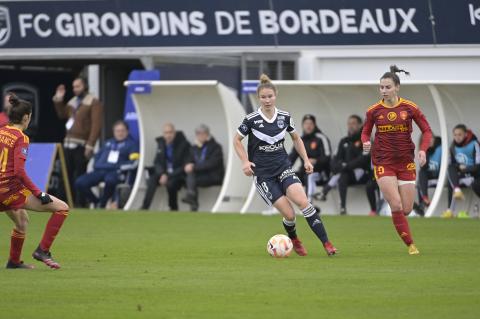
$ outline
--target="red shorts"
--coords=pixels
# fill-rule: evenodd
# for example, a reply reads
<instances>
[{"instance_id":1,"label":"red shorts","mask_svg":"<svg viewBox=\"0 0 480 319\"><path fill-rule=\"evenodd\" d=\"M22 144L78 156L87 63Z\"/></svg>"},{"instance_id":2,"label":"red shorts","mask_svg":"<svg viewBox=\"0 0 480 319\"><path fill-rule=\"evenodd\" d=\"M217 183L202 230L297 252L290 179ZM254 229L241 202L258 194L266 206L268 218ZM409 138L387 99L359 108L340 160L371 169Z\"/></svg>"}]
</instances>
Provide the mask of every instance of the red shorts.
<instances>
[{"instance_id":1,"label":"red shorts","mask_svg":"<svg viewBox=\"0 0 480 319\"><path fill-rule=\"evenodd\" d=\"M413 161L408 163L396 164L378 165L374 165L374 171L375 179L379 180L378 179L385 176L396 176L398 180L405 181L416 181L416 165Z\"/></svg>"},{"instance_id":2,"label":"red shorts","mask_svg":"<svg viewBox=\"0 0 480 319\"><path fill-rule=\"evenodd\" d=\"M24 205L28 197L32 193L26 188L24 187L19 190L15 191L10 191L3 193L1 193L1 187L0 190L0 211L4 211L12 209L16 209L23 208Z\"/></svg>"}]
</instances>

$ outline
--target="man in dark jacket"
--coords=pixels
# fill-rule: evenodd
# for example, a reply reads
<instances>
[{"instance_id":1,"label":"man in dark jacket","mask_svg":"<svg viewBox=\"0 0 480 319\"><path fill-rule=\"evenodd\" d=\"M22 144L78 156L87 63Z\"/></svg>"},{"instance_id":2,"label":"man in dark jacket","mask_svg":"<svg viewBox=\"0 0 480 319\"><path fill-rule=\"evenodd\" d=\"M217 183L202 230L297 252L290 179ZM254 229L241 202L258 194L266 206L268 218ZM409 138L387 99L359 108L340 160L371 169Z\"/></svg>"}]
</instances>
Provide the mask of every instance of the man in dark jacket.
<instances>
[{"instance_id":1,"label":"man in dark jacket","mask_svg":"<svg viewBox=\"0 0 480 319\"><path fill-rule=\"evenodd\" d=\"M332 161L332 173L334 174L324 188L320 196L320 200L325 200L328 193L332 188L338 185L338 189L340 197L340 214L346 214L346 203L347 189L349 185L367 182L370 168L370 155L363 155L363 145L361 141L362 119L357 115L351 115L348 119L347 125L348 127L348 135L339 141L337 152ZM372 210L376 210L376 207L371 207Z\"/></svg>"},{"instance_id":2,"label":"man in dark jacket","mask_svg":"<svg viewBox=\"0 0 480 319\"><path fill-rule=\"evenodd\" d=\"M120 180L121 173L117 172L121 166L133 162L129 159L138 152L138 146L135 140L129 134L127 122L121 120L114 123L113 128L113 132L114 138L107 140L105 144L95 156L94 170L77 178L75 182L75 189L80 195L85 197L90 202L102 208L106 206L108 200L113 196L116 187ZM101 182L105 182L105 187L102 195L99 199L91 190L91 187L96 186Z\"/></svg>"},{"instance_id":3,"label":"man in dark jacket","mask_svg":"<svg viewBox=\"0 0 480 319\"><path fill-rule=\"evenodd\" d=\"M177 196L178 190L182 187L185 182L185 178L184 167L189 158L190 150L190 146L182 131L176 131L173 124L167 122L163 129L163 136L156 139L157 143L157 153L154 160L154 166L147 182L147 191L142 205L142 209L149 209L158 185L166 186L168 194L168 201L170 209L174 211L178 209L178 203Z\"/></svg>"},{"instance_id":4,"label":"man in dark jacket","mask_svg":"<svg viewBox=\"0 0 480 319\"><path fill-rule=\"evenodd\" d=\"M306 174L303 165L303 159L301 167L296 173L306 187L307 189L307 194L310 200L315 192L317 182L324 182L328 181L330 172L331 150L331 145L328 137L317 127L315 115L307 114L302 118L302 125L303 133L302 138L308 157L314 168L314 173L309 175ZM294 147L288 157L293 165L299 156Z\"/></svg>"},{"instance_id":5,"label":"man in dark jacket","mask_svg":"<svg viewBox=\"0 0 480 319\"><path fill-rule=\"evenodd\" d=\"M201 124L195 131L196 140L195 143L191 148L191 156L189 162L184 168L186 175L187 196L181 200L184 202L190 204L192 212L198 210L198 194L197 187L206 187L216 185L221 185L224 177L224 168L222 148L210 134L208 126Z\"/></svg>"}]
</instances>

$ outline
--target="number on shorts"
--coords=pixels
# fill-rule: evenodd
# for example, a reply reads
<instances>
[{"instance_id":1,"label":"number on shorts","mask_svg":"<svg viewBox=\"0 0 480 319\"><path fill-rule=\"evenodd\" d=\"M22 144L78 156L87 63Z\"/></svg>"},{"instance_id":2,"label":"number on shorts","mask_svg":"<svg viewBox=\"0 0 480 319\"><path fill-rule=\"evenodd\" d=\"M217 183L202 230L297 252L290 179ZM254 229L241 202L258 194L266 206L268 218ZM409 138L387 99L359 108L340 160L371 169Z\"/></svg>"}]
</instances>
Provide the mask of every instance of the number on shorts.
<instances>
[{"instance_id":1,"label":"number on shorts","mask_svg":"<svg viewBox=\"0 0 480 319\"><path fill-rule=\"evenodd\" d=\"M262 182L262 187L267 194L269 191L268 187L266 183L267 182Z\"/></svg>"},{"instance_id":2,"label":"number on shorts","mask_svg":"<svg viewBox=\"0 0 480 319\"><path fill-rule=\"evenodd\" d=\"M382 166L378 166L378 173L379 175L383 175L385 170L384 171L384 167Z\"/></svg>"}]
</instances>

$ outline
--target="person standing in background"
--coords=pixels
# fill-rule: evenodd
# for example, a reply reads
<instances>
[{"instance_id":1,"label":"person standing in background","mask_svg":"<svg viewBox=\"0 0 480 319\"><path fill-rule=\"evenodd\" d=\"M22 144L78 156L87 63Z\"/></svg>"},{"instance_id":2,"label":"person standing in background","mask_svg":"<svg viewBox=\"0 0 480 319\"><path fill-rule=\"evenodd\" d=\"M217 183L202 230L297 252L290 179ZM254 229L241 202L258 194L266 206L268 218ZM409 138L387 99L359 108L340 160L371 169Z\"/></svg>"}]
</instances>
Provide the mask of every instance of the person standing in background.
<instances>
[{"instance_id":1,"label":"person standing in background","mask_svg":"<svg viewBox=\"0 0 480 319\"><path fill-rule=\"evenodd\" d=\"M66 104L64 100L66 89L64 84L59 85L53 98L54 105L57 116L61 119L66 120L66 134L63 145L65 152L65 158L68 171L69 182L74 198L76 206L83 206L85 201L75 194L72 187L75 180L86 172L88 162L93 155L94 147L99 137L103 119L103 106L99 99L88 91L88 86L87 82L84 78L78 77L72 83L74 96Z\"/></svg>"}]
</instances>

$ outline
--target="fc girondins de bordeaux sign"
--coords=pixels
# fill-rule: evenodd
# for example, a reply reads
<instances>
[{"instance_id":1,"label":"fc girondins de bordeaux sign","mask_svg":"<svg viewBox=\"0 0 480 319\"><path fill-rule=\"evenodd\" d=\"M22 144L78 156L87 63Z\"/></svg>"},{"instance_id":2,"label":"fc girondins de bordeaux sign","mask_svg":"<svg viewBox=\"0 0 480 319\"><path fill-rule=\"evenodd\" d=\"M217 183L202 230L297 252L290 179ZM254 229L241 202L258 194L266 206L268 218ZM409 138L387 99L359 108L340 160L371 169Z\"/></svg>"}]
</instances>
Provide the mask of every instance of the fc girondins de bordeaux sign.
<instances>
[{"instance_id":1,"label":"fc girondins de bordeaux sign","mask_svg":"<svg viewBox=\"0 0 480 319\"><path fill-rule=\"evenodd\" d=\"M255 0L233 1L214 0L204 1L181 0L133 1L119 0L109 1L99 0L95 1L28 1L0 2L0 48L113 47L170 47L225 46L296 46L398 44L456 44L480 42L480 2L476 0L433 1L429 7L428 0L327 0L323 1L303 0Z\"/></svg>"}]
</instances>

